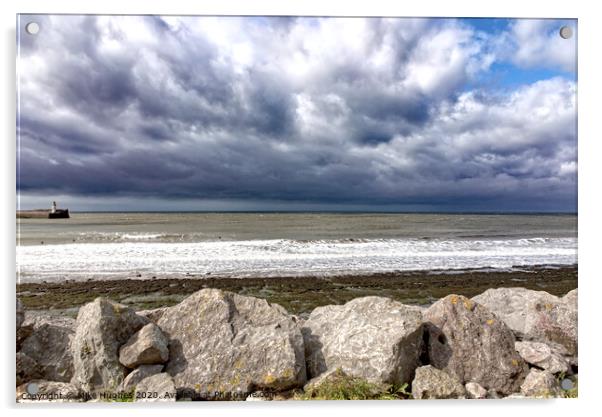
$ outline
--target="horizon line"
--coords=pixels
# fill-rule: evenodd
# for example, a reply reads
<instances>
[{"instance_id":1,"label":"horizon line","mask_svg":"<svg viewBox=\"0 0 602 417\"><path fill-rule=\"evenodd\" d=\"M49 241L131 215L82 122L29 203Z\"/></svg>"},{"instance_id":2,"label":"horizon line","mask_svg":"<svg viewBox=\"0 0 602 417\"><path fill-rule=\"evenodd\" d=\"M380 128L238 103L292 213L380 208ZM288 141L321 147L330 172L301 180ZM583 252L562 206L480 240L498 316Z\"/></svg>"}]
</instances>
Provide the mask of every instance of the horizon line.
<instances>
[{"instance_id":1,"label":"horizon line","mask_svg":"<svg viewBox=\"0 0 602 417\"><path fill-rule=\"evenodd\" d=\"M232 213L251 214L255 213L262 214L267 214L271 213L276 214L281 213L292 214L297 213L301 214L306 213L314 213L318 214L322 213L341 214L475 214L489 214L512 215L512 214L523 215L529 214L534 215L578 215L578 211L564 211L512 210L505 211L503 210L460 210L456 211L450 210L70 210L71 213L175 213L209 213ZM30 211L49 210L42 208L36 208L34 209L17 209L16 212L25 211Z\"/></svg>"}]
</instances>

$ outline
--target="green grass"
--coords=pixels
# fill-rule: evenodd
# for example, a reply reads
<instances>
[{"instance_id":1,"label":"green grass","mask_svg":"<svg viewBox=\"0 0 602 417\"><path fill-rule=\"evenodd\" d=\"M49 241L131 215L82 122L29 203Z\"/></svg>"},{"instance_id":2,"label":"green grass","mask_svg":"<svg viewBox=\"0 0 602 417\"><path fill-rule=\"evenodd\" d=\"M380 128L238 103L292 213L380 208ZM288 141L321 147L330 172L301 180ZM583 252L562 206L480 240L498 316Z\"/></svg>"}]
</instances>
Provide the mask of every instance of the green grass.
<instances>
[{"instance_id":1,"label":"green grass","mask_svg":"<svg viewBox=\"0 0 602 417\"><path fill-rule=\"evenodd\" d=\"M407 391L407 384L396 386L385 386L369 382L361 378L349 376L340 369L337 370L316 386L311 387L302 393L296 395L294 399L301 400L385 400L406 399L412 397Z\"/></svg>"}]
</instances>

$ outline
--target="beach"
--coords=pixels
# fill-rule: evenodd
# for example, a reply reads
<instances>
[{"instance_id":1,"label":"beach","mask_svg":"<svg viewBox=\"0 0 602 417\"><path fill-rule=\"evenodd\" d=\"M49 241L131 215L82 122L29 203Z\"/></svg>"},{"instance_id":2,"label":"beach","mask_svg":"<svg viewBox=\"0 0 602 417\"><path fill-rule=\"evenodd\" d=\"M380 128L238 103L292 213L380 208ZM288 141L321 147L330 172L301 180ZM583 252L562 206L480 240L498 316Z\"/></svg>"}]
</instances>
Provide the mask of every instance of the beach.
<instances>
[{"instance_id":1,"label":"beach","mask_svg":"<svg viewBox=\"0 0 602 417\"><path fill-rule=\"evenodd\" d=\"M418 271L399 273L384 273L361 276L313 277L231 278L172 278L140 280L122 279L44 283L26 283L17 285L17 295L28 309L59 310L75 316L78 307L99 297L106 297L130 306L136 310L149 309L177 304L187 296L203 288L215 288L265 299L272 303L280 304L293 314L306 315L316 307L331 304L342 304L354 298L372 295L389 297L406 304L426 306L450 293L472 297L490 288L509 287L521 287L543 291L560 296L577 287L577 266L565 266L556 268L542 267L529 267L506 272L477 270L449 273Z\"/></svg>"}]
</instances>

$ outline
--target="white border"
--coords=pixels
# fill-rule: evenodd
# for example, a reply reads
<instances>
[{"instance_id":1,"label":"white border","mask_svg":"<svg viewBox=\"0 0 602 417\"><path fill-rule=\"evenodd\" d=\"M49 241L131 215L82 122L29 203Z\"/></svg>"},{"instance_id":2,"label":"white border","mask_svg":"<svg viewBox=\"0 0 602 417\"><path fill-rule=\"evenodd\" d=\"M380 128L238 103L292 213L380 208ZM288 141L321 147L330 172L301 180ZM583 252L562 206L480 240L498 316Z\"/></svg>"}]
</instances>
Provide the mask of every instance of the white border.
<instances>
[{"instance_id":1,"label":"white border","mask_svg":"<svg viewBox=\"0 0 602 417\"><path fill-rule=\"evenodd\" d=\"M2 345L3 373L1 393L3 408L12 415L104 415L109 409L148 416L165 416L168 408L173 413L217 416L239 414L254 416L288 415L293 416L340 413L360 416L372 411L385 415L436 413L444 416L471 413L506 416L522 411L548 415L577 415L595 407L600 388L600 362L598 349L601 345L599 302L601 274L596 268L600 261L600 218L602 211L600 201L599 166L601 133L600 128L600 76L602 72L599 41L602 37L600 13L595 10L595 2L561 1L529 2L522 0L506 0L495 2L467 0L424 0L407 2L347 0L339 3L322 0L293 1L273 0L238 0L206 1L179 0L145 1L104 0L97 3L78 0L55 0L50 2L39 0L21 0L17 3L0 2L2 25L2 117L4 132L2 139L2 193L4 206L2 236L3 283L5 336ZM522 401L516 400L484 401L374 402L268 403L227 403L179 404L167 408L151 406L133 408L128 404L45 407L18 407L14 405L14 329L15 221L13 210L16 205L15 186L15 15L19 13L29 13L202 14L330 15L356 16L369 15L487 17L558 17L579 19L579 206L580 356L581 366L579 400Z\"/></svg>"}]
</instances>

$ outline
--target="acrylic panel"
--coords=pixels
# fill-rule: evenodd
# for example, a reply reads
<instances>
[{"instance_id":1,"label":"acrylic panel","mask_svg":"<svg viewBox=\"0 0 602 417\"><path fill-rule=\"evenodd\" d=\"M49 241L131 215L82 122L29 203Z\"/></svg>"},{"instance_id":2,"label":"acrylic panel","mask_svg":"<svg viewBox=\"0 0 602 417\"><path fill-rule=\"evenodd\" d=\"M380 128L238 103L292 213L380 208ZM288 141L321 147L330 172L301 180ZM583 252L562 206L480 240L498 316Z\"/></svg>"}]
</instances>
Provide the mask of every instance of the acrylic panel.
<instances>
[{"instance_id":1,"label":"acrylic panel","mask_svg":"<svg viewBox=\"0 0 602 417\"><path fill-rule=\"evenodd\" d=\"M577 19L546 19L355 17L42 15L17 15L17 328L16 381L18 402L73 401L297 400L576 397L578 380L577 285Z\"/></svg>"}]
</instances>

